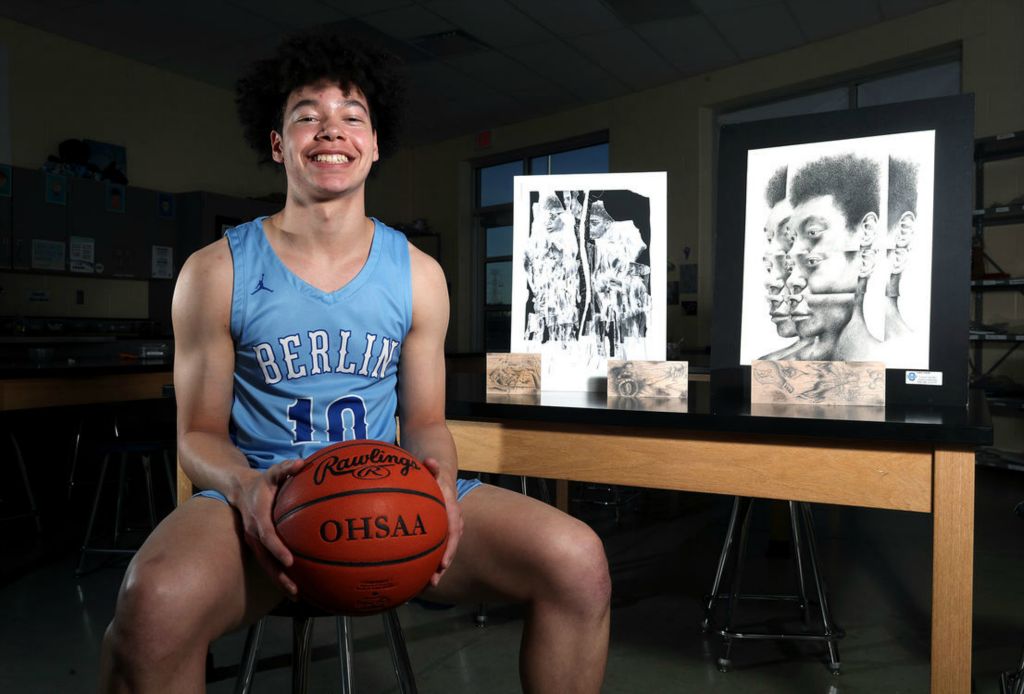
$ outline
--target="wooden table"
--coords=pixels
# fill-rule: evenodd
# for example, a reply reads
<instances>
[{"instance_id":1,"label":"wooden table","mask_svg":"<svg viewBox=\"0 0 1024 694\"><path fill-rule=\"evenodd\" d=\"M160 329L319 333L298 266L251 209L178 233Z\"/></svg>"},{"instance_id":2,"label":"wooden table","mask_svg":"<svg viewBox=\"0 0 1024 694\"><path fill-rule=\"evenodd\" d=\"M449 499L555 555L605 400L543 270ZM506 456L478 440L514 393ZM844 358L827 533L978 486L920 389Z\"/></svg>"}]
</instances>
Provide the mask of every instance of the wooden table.
<instances>
[{"instance_id":1,"label":"wooden table","mask_svg":"<svg viewBox=\"0 0 1024 694\"><path fill-rule=\"evenodd\" d=\"M163 387L174 382L169 366L155 370L141 370L127 367L120 372L107 370L88 370L76 371L69 369L45 375L29 372L23 377L0 378L0 411L5 411L154 399L163 397Z\"/></svg>"},{"instance_id":2,"label":"wooden table","mask_svg":"<svg viewBox=\"0 0 1024 694\"><path fill-rule=\"evenodd\" d=\"M971 662L975 447L992 441L983 404L972 408L920 408L780 409L733 402L715 402L705 384L691 384L689 403L655 401L607 402L602 394L546 393L541 396L485 396L480 375L474 384L449 384L448 424L458 447L460 468L475 471L664 489L859 506L929 513L933 518L931 691L937 693L970 692Z\"/></svg>"}]
</instances>

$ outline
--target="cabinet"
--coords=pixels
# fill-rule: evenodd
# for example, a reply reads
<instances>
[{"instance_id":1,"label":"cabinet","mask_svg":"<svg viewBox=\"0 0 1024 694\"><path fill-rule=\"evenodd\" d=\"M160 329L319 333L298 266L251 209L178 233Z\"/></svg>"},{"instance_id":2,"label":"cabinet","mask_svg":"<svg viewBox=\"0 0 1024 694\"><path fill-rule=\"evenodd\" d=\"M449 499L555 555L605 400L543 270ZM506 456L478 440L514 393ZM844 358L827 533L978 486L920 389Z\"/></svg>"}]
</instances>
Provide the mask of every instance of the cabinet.
<instances>
[{"instance_id":1,"label":"cabinet","mask_svg":"<svg viewBox=\"0 0 1024 694\"><path fill-rule=\"evenodd\" d=\"M985 307L985 295L991 292L1024 292L1024 277L1015 276L1003 268L1014 260L986 250L986 230L996 226L1011 225L1024 225L1024 190L1007 202L986 205L986 166L999 160L1020 159L1024 162L1024 130L1002 135L978 139L975 144L975 209L973 214L972 285L974 314L970 334L971 348L972 383L987 390L994 415L998 409L1001 413L1024 412L1024 385L1002 382L996 371L1024 342L1024 330L1013 323L1006 325L986 324ZM988 353L995 359L986 365L982 358ZM991 350L998 350L997 357Z\"/></svg>"}]
</instances>

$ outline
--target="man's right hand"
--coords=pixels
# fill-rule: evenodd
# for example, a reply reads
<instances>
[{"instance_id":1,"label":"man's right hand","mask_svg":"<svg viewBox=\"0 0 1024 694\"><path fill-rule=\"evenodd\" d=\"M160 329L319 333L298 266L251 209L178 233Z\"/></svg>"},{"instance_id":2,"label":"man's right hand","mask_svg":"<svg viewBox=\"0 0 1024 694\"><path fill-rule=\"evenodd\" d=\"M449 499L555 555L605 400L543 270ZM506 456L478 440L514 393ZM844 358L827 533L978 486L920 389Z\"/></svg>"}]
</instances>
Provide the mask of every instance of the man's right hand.
<instances>
[{"instance_id":1,"label":"man's right hand","mask_svg":"<svg viewBox=\"0 0 1024 694\"><path fill-rule=\"evenodd\" d=\"M298 595L297 585L286 575L286 569L293 564L293 556L278 535L272 519L272 505L279 486L290 476L299 472L305 464L305 460L295 459L281 462L269 468L264 472L253 471L240 482L234 503L242 521L244 538L254 556L266 573L293 599Z\"/></svg>"}]
</instances>

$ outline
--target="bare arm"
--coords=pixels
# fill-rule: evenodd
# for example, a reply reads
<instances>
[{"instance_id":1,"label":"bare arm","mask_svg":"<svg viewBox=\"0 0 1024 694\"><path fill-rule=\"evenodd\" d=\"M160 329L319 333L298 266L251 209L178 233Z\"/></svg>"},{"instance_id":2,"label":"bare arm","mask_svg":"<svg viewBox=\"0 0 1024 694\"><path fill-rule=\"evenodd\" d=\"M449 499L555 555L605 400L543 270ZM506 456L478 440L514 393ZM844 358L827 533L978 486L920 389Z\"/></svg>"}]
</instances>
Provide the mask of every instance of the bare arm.
<instances>
[{"instance_id":1,"label":"bare arm","mask_svg":"<svg viewBox=\"0 0 1024 694\"><path fill-rule=\"evenodd\" d=\"M445 421L445 373L444 342L448 324L449 304L444 274L436 262L410 244L413 306L412 327L406 337L401 351L399 381L399 415L402 446L427 464L436 477L444 495L448 510L449 528L448 545L439 570L431 580L436 585L442 573L451 564L462 532L462 518L456 499L457 456L455 446Z\"/></svg>"},{"instance_id":2,"label":"bare arm","mask_svg":"<svg viewBox=\"0 0 1024 694\"><path fill-rule=\"evenodd\" d=\"M295 587L281 570L292 563L291 555L277 536L271 520L271 506L278 483L289 473L298 469L296 461L281 463L262 473L251 468L243 454L231 441L228 431L233 393L234 347L230 332L230 310L233 277L231 255L226 241L222 240L192 255L182 269L175 289L172 310L175 339L174 383L178 414L178 447L180 463L191 480L200 488L220 491L240 514L246 541L263 567L289 593L295 593Z\"/></svg>"}]
</instances>

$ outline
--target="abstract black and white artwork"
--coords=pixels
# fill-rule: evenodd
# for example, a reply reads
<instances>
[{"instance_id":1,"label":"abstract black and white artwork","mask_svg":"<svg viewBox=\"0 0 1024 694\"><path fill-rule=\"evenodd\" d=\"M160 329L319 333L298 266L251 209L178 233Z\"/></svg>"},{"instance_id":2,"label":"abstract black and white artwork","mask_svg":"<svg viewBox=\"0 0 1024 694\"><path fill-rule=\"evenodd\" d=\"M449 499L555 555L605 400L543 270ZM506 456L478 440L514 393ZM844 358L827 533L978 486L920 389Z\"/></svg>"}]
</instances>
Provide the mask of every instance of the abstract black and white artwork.
<instances>
[{"instance_id":1,"label":"abstract black and white artwork","mask_svg":"<svg viewBox=\"0 0 1024 694\"><path fill-rule=\"evenodd\" d=\"M882 361L887 368L928 369L932 288L933 202L935 163L935 130L918 131L754 149L747 152L740 364L749 365L753 360Z\"/></svg>"},{"instance_id":2,"label":"abstract black and white artwork","mask_svg":"<svg viewBox=\"0 0 1024 694\"><path fill-rule=\"evenodd\" d=\"M515 178L514 199L511 351L542 354L542 390L604 391L607 359L636 360L664 360L666 345L666 174L652 173L523 176Z\"/></svg>"}]
</instances>

